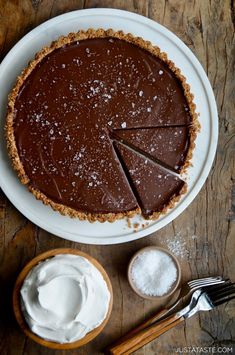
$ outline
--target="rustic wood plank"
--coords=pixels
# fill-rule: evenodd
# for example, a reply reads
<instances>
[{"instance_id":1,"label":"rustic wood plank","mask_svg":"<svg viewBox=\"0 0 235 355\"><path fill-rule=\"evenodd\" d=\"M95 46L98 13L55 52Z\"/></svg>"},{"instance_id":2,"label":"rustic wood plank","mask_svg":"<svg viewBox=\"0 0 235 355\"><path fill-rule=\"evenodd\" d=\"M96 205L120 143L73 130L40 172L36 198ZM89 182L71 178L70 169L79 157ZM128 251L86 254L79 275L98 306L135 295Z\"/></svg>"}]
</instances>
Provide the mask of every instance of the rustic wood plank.
<instances>
[{"instance_id":1,"label":"rustic wood plank","mask_svg":"<svg viewBox=\"0 0 235 355\"><path fill-rule=\"evenodd\" d=\"M194 52L204 67L213 86L217 102L220 126L220 134L217 155L210 175L200 194L184 213L168 226L149 237L128 244L109 246L92 246L73 243L51 235L28 222L9 202L1 192L0 197L0 278L1 282L0 307L3 311L0 321L0 354L65 354L65 352L45 349L25 338L18 328L11 312L11 293L15 278L23 265L35 255L47 250L58 247L71 247L78 248L96 258L105 268L110 276L114 290L114 307L110 322L99 337L86 346L69 354L101 354L103 348L154 312L156 308L154 302L143 300L133 293L127 282L126 275L127 264L132 254L142 247L149 245L160 245L173 249L181 264L183 273L183 279L211 274L221 274L231 278L235 267L234 250L235 241L233 237L235 233L234 218L234 173L235 129L234 66L235 54L234 37L235 21L234 2L227 0L157 0L114 0L90 0L78 1L34 0L10 1L0 0L0 58L28 31L49 18L68 11L81 8L108 7L124 9L145 15L162 24L178 35ZM215 310L190 319L184 326L179 326L136 352L137 355L173 354L176 347L193 346L221 345L232 346L234 342L234 302Z\"/></svg>"}]
</instances>

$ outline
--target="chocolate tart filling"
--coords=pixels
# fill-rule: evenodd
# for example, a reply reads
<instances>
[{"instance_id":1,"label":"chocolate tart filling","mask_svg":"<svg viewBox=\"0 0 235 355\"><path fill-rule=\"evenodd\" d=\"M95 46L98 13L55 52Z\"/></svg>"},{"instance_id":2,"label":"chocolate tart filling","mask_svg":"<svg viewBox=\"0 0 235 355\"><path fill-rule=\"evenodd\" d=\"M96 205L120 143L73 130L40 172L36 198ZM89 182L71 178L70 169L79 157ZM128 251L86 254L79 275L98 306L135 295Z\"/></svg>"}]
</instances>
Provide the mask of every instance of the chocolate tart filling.
<instances>
[{"instance_id":1,"label":"chocolate tart filling","mask_svg":"<svg viewBox=\"0 0 235 355\"><path fill-rule=\"evenodd\" d=\"M98 30L89 30L67 35L40 51L19 78L9 98L8 112L6 128L9 153L22 183L27 185L37 198L50 205L61 213L82 219L110 221L137 213L140 209L127 178L113 148L109 133L115 129L120 138L166 165L178 172L186 164L188 151L191 143L189 125L194 127L198 126L191 94L183 76L166 55L146 41L121 32ZM174 183L173 189L168 189L172 196L182 187L179 179L167 178L167 182ZM139 202L145 216L153 215L153 209ZM152 193L148 189L148 173L143 181L147 185L143 191L147 196ZM157 194L166 195L158 189L165 187L156 179ZM160 203L164 207L172 198L168 196ZM160 132L164 131L164 140L160 138ZM152 154L152 148L156 149L156 155ZM150 190L154 188L152 179ZM176 138L175 133L182 135ZM138 163L140 158L135 154Z\"/></svg>"}]
</instances>

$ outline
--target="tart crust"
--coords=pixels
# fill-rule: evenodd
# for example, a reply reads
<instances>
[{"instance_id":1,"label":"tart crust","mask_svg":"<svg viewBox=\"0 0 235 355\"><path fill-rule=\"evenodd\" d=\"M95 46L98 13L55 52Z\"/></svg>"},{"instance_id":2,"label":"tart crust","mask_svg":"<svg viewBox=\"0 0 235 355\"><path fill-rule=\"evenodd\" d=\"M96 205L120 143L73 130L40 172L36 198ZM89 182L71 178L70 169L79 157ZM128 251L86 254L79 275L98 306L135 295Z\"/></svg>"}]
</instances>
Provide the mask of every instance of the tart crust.
<instances>
[{"instance_id":1,"label":"tart crust","mask_svg":"<svg viewBox=\"0 0 235 355\"><path fill-rule=\"evenodd\" d=\"M137 214L141 214L141 209L137 208L131 211L126 211L119 213L92 213L76 210L70 207L55 202L33 186L25 171L24 167L19 156L14 133L14 107L19 92L23 84L26 79L41 60L47 55L56 49L76 41L80 41L93 38L103 38L110 37L120 39L138 46L148 51L156 57L161 59L166 64L179 80L183 89L186 100L189 107L192 122L190 126L190 143L185 162L181 169L181 173L186 172L187 168L191 165L191 161L195 145L195 141L197 134L200 130L200 125L196 111L196 106L193 101L194 97L190 90L190 86L186 83L186 79L172 61L168 59L167 54L161 51L159 47L151 45L151 42L145 40L140 37L136 37L129 33L126 34L122 31L118 31L99 29L96 30L91 28L86 31L82 30L76 33L70 33L66 36L62 36L57 40L52 42L50 46L46 46L35 55L35 57L22 72L18 77L15 85L8 97L8 107L5 127L8 152L12 162L13 167L17 174L22 184L27 186L29 190L37 199L42 201L46 205L52 206L53 210L60 212L63 215L65 215L82 220L105 222L106 221L113 222L118 219L126 217L132 217ZM178 195L173 195L168 205L164 207L162 211L153 213L149 218L156 219L162 214L167 213L168 209L173 208L175 204L187 190L187 184L185 184Z\"/></svg>"}]
</instances>

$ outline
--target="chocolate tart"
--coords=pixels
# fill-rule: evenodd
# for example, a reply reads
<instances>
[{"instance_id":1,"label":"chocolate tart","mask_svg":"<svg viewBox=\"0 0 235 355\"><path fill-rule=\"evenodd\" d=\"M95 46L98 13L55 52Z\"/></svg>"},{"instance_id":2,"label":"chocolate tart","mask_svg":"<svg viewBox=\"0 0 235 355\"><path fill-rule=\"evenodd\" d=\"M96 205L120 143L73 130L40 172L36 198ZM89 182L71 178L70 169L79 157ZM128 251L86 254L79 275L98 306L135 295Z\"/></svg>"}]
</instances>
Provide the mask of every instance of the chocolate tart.
<instances>
[{"instance_id":1,"label":"chocolate tart","mask_svg":"<svg viewBox=\"0 0 235 355\"><path fill-rule=\"evenodd\" d=\"M123 165L113 146L113 139L123 140L157 162L178 172L186 169L191 159L194 142L199 126L190 88L181 72L167 56L149 42L121 31L90 29L59 38L48 47L44 47L29 64L19 77L9 97L6 130L8 150L14 167L22 184L26 184L35 197L62 214L92 221L113 221L126 216L130 217L142 212L147 217L156 217L174 205L174 203L187 188L179 178L170 178L169 182L171 194L164 201L160 201L148 213L143 200L149 192L148 173L141 183L147 185L141 194L133 187L135 179L129 172L129 164ZM162 144L159 139L159 132L164 130L165 141L175 132L179 132L179 125L183 133L179 138L172 141L173 149L177 152L172 155L166 141ZM138 152L131 152L132 157L142 165ZM126 130L134 130L137 136L130 139ZM153 140L156 151L156 155L152 154L152 146L147 143ZM142 135L142 140L148 139L141 144L137 143L137 137ZM159 164L154 168L151 164L151 169L161 170Z\"/></svg>"}]
</instances>

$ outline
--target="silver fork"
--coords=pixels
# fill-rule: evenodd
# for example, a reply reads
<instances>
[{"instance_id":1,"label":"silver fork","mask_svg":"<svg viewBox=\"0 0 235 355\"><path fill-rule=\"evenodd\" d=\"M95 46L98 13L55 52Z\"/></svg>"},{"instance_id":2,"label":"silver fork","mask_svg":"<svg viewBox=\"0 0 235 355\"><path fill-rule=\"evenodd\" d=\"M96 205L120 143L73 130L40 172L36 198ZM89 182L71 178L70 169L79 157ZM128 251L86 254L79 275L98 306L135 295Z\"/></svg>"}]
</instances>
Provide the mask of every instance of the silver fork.
<instances>
[{"instance_id":1,"label":"silver fork","mask_svg":"<svg viewBox=\"0 0 235 355\"><path fill-rule=\"evenodd\" d=\"M186 304L193 292L202 287L208 287L208 286L220 284L225 282L226 280L224 279L220 276L217 276L213 277L209 277L197 279L189 281L182 285L180 293L176 301L170 308L166 309L164 309L158 312L153 316L128 333L127 335L123 337L120 341L124 339L125 337L129 337L130 334L133 334L156 322L161 320L168 316L179 309L180 309Z\"/></svg>"},{"instance_id":2,"label":"silver fork","mask_svg":"<svg viewBox=\"0 0 235 355\"><path fill-rule=\"evenodd\" d=\"M151 341L191 316L200 311L207 311L212 309L215 307L232 299L235 298L235 285L228 280L222 284L214 286L210 286L206 288L201 288L193 292L190 302L186 307L162 320L151 325L137 333L133 335L118 345L114 346L109 349L109 354L118 355L124 354L126 355L130 354Z\"/></svg>"},{"instance_id":3,"label":"silver fork","mask_svg":"<svg viewBox=\"0 0 235 355\"><path fill-rule=\"evenodd\" d=\"M223 283L226 281L220 276L216 276L214 277L209 277L192 280L185 283L182 287L179 295L175 303L168 309L164 309L158 312L153 316L133 329L115 342L114 346L124 341L152 324L159 322L166 317L180 309L186 305L194 291L195 291L202 287L206 287Z\"/></svg>"},{"instance_id":4,"label":"silver fork","mask_svg":"<svg viewBox=\"0 0 235 355\"><path fill-rule=\"evenodd\" d=\"M203 287L204 288L210 286L224 283L227 281L220 276L216 276L214 277L209 277L192 280L185 283L182 287L179 295L178 298L174 304L169 308L163 311L152 320L152 323L158 321L159 321L168 316L174 312L178 309L180 309L188 300L193 293L195 291Z\"/></svg>"},{"instance_id":5,"label":"silver fork","mask_svg":"<svg viewBox=\"0 0 235 355\"><path fill-rule=\"evenodd\" d=\"M202 292L197 301L196 306L192 307L190 311L184 315L184 319L189 318L199 311L208 311L214 308L235 298L235 283L227 282L226 284L221 287L214 287L208 288Z\"/></svg>"}]
</instances>

